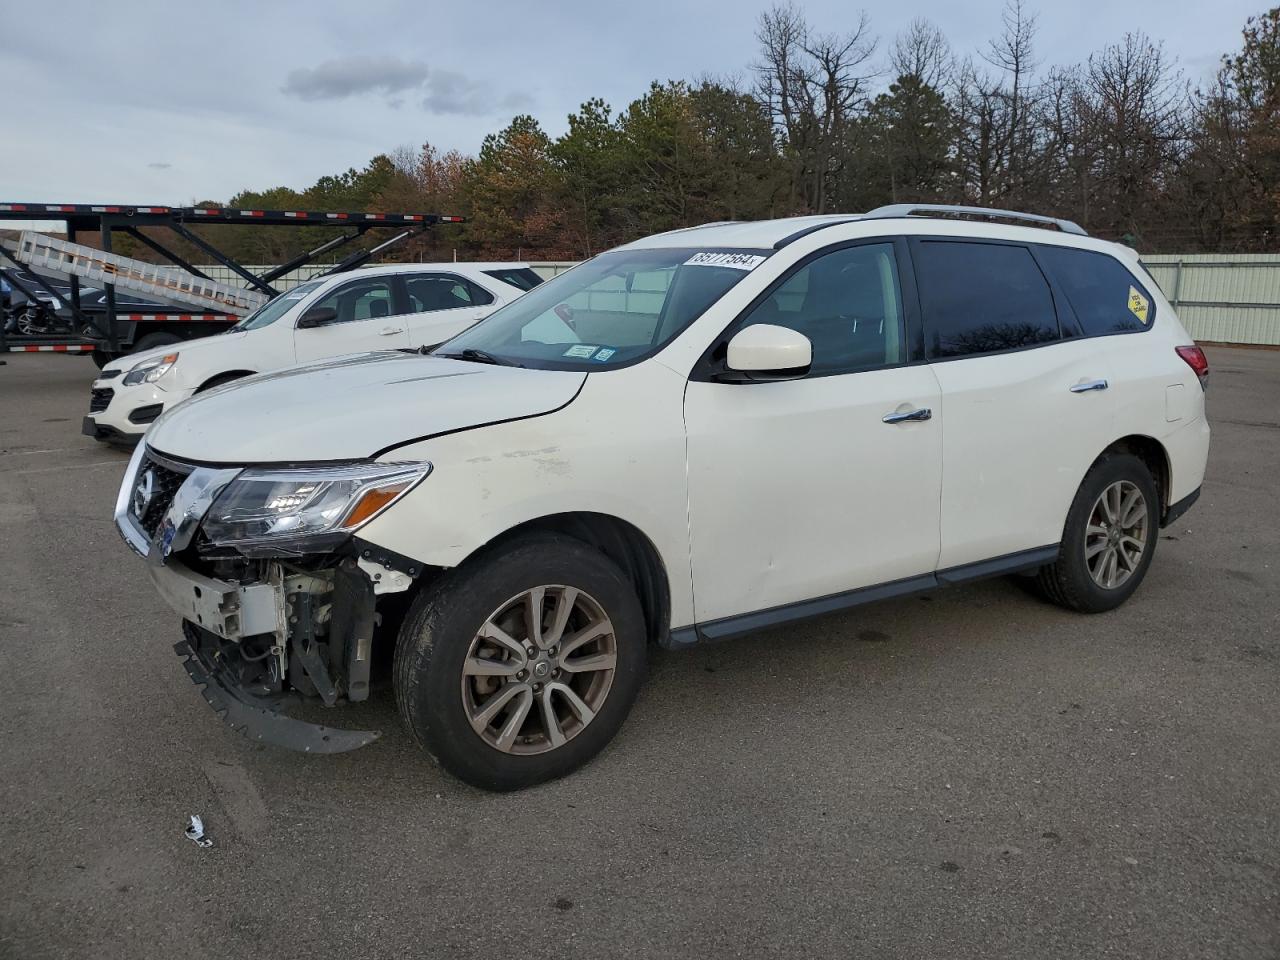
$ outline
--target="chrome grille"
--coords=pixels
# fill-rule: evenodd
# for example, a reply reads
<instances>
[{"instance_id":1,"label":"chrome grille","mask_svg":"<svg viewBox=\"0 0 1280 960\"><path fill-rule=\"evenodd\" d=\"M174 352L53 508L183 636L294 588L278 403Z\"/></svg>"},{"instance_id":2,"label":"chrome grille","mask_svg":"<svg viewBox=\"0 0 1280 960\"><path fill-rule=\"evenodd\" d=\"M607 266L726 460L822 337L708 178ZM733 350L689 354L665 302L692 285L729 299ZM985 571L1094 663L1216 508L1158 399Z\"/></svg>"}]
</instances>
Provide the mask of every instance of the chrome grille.
<instances>
[{"instance_id":1,"label":"chrome grille","mask_svg":"<svg viewBox=\"0 0 1280 960\"><path fill-rule=\"evenodd\" d=\"M190 472L190 468L183 470L180 466L169 461L163 461L148 450L135 477L134 490L130 498L129 513L150 538L156 535L175 496Z\"/></svg>"}]
</instances>

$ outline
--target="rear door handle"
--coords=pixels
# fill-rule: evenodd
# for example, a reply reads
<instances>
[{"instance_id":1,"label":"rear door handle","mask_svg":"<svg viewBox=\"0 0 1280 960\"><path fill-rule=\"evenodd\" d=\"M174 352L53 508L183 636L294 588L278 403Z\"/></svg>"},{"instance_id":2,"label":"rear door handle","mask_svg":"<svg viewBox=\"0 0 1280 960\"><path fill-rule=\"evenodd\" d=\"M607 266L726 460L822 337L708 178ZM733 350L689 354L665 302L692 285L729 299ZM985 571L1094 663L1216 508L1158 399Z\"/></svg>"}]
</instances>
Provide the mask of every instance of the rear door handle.
<instances>
[{"instance_id":1,"label":"rear door handle","mask_svg":"<svg viewBox=\"0 0 1280 960\"><path fill-rule=\"evenodd\" d=\"M1071 386L1070 391L1074 393L1082 393L1086 392L1106 390L1109 385L1107 380L1103 379L1096 379L1078 383Z\"/></svg>"},{"instance_id":2,"label":"rear door handle","mask_svg":"<svg viewBox=\"0 0 1280 960\"><path fill-rule=\"evenodd\" d=\"M930 408L918 408L913 410L891 413L884 416L881 420L887 424L896 424L906 422L911 422L926 421L931 419L932 413Z\"/></svg>"},{"instance_id":3,"label":"rear door handle","mask_svg":"<svg viewBox=\"0 0 1280 960\"><path fill-rule=\"evenodd\" d=\"M405 329L401 328L387 327L379 331L379 335L384 336L390 336L403 333Z\"/></svg>"}]
</instances>

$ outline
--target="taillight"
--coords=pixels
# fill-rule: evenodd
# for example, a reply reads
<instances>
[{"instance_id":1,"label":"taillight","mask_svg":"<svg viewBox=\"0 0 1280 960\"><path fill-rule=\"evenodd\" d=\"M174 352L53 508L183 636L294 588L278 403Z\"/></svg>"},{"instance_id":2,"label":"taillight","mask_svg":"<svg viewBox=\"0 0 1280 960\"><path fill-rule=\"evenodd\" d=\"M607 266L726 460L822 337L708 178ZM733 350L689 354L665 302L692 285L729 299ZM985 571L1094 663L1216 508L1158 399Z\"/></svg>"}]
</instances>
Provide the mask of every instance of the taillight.
<instances>
[{"instance_id":1,"label":"taillight","mask_svg":"<svg viewBox=\"0 0 1280 960\"><path fill-rule=\"evenodd\" d=\"M1179 346L1175 348L1176 352L1192 369L1196 375L1203 389L1207 388L1209 373L1209 366L1207 358L1201 348L1194 346Z\"/></svg>"}]
</instances>

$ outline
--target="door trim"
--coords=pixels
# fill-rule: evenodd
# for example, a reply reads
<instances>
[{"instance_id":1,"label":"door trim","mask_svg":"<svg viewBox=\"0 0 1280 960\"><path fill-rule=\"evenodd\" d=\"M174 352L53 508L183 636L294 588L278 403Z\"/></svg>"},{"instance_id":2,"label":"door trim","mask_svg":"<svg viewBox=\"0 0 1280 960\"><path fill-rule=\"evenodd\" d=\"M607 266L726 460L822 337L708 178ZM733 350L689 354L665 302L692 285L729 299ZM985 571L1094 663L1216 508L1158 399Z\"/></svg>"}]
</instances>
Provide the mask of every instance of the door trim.
<instances>
[{"instance_id":1,"label":"door trim","mask_svg":"<svg viewBox=\"0 0 1280 960\"><path fill-rule=\"evenodd\" d=\"M1058 556L1060 544L1052 544L934 572L744 614L672 629L660 645L670 649L680 649L700 643L731 639L761 630L802 621L882 600L926 592L937 588L1036 569L1054 561Z\"/></svg>"}]
</instances>

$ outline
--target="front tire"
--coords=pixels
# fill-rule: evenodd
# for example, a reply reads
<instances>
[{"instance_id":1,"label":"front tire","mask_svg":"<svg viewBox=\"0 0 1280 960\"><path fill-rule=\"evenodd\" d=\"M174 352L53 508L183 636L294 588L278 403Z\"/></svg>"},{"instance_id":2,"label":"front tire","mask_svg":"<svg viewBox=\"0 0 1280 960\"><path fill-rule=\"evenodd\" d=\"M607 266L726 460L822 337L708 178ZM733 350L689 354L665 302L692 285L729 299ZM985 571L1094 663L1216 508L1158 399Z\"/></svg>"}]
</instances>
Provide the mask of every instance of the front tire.
<instances>
[{"instance_id":1,"label":"front tire","mask_svg":"<svg viewBox=\"0 0 1280 960\"><path fill-rule=\"evenodd\" d=\"M1130 454L1108 454L1100 458L1085 476L1069 511L1057 560L1039 571L1035 581L1039 592L1054 603L1078 612L1095 613L1112 610L1126 601L1140 585L1152 561L1159 532L1159 491L1150 470L1142 460Z\"/></svg>"},{"instance_id":2,"label":"front tire","mask_svg":"<svg viewBox=\"0 0 1280 960\"><path fill-rule=\"evenodd\" d=\"M560 777L587 763L612 739L628 715L643 679L646 656L646 633L643 615L633 586L613 562L583 542L559 535L543 534L516 539L442 575L418 595L400 631L395 655L394 686L400 713L415 740L450 773L477 787L504 792Z\"/></svg>"}]
</instances>

